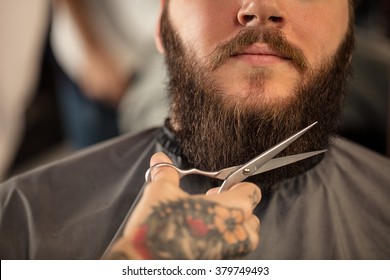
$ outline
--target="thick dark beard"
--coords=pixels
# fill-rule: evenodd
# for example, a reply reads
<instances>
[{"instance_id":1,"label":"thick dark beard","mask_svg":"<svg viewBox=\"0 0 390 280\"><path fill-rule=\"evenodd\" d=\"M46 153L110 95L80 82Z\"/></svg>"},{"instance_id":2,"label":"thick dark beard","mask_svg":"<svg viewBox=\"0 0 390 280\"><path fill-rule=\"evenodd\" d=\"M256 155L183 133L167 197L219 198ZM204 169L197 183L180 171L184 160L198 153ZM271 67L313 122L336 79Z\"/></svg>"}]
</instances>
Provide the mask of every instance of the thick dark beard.
<instances>
[{"instance_id":1,"label":"thick dark beard","mask_svg":"<svg viewBox=\"0 0 390 280\"><path fill-rule=\"evenodd\" d=\"M168 67L170 80L168 89L171 100L171 115L175 124L174 128L177 138L181 145L182 152L191 166L205 170L217 170L231 166L242 164L269 148L314 122L318 120L318 124L279 155L283 156L328 148L331 136L337 132L341 113L347 90L347 81L350 74L350 60L354 44L353 27L350 25L347 35L334 57L316 71L310 69L303 69L306 82L302 82L295 90L295 96L279 107L267 108L267 105L255 107L236 100L225 102L222 91L207 74L206 66L199 64L194 54L184 47L179 37L172 27L165 10L161 23L161 32L166 53L166 62ZM252 177L249 180L259 183L263 191L269 191L280 181L302 174L317 164L323 157L319 156Z\"/></svg>"}]
</instances>

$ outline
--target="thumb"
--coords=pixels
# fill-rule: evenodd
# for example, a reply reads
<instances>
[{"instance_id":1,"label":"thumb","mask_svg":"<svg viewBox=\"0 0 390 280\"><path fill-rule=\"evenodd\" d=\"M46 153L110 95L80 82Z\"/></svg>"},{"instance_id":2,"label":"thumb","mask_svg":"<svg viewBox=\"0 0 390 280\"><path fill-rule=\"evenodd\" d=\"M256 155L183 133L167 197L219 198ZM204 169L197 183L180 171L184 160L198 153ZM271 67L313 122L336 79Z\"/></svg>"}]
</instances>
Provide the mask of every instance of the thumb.
<instances>
[{"instance_id":1,"label":"thumb","mask_svg":"<svg viewBox=\"0 0 390 280\"><path fill-rule=\"evenodd\" d=\"M179 184L180 178L178 173L173 167L165 166L160 166L162 167L157 167L152 169L151 174L152 182L159 183L167 183L179 186ZM172 162L169 157L165 155L166 154L160 152L153 155L150 161L150 165L151 167L159 163L167 163L172 164Z\"/></svg>"}]
</instances>

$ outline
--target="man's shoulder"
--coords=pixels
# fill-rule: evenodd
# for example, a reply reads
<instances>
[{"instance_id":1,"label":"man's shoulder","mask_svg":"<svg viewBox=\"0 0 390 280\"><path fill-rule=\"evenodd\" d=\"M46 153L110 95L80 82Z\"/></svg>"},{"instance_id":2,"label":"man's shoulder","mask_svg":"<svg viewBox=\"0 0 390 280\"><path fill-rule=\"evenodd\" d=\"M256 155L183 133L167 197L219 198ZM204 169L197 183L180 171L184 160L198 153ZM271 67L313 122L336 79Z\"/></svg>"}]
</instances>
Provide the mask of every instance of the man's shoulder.
<instances>
[{"instance_id":1,"label":"man's shoulder","mask_svg":"<svg viewBox=\"0 0 390 280\"><path fill-rule=\"evenodd\" d=\"M332 182L332 186L329 187L339 191L340 189L340 184L346 186L349 190L354 189L359 189L362 191L370 193L375 192L386 194L390 193L389 183L390 181L390 159L369 149L345 139L337 138L332 142L327 155L319 170L326 171L322 173L326 174L326 178L323 178L323 181Z\"/></svg>"},{"instance_id":2,"label":"man's shoulder","mask_svg":"<svg viewBox=\"0 0 390 280\"><path fill-rule=\"evenodd\" d=\"M291 191L295 190L297 185L301 191L325 191L335 197L344 199L349 198L353 200L359 201L361 197L355 197L356 195L365 194L366 198L374 194L378 197L388 197L390 194L389 181L390 183L390 159L367 148L343 138L333 138L323 160L316 166L301 176L299 176L290 181L294 187L291 187ZM388 205L383 203L380 205Z\"/></svg>"},{"instance_id":3,"label":"man's shoulder","mask_svg":"<svg viewBox=\"0 0 390 280\"><path fill-rule=\"evenodd\" d=\"M333 140L323 160L315 167L304 174L283 182L273 194L266 200L262 221L262 242L259 248L250 258L273 259L388 259L390 255L390 239L388 233L390 222L390 206L388 199L390 192L389 184L390 180L390 160L363 147L344 139L338 138Z\"/></svg>"},{"instance_id":4,"label":"man's shoulder","mask_svg":"<svg viewBox=\"0 0 390 280\"><path fill-rule=\"evenodd\" d=\"M20 182L33 182L45 180L53 180L53 178L66 181L72 179L76 182L79 178L88 174L92 177L96 177L100 174L107 176L118 173L131 167L143 153L148 150L152 151L156 143L156 136L159 131L158 127L135 134L126 134L104 142L76 152L65 158L39 167L23 174L13 177L2 185L24 185Z\"/></svg>"},{"instance_id":5,"label":"man's shoulder","mask_svg":"<svg viewBox=\"0 0 390 280\"><path fill-rule=\"evenodd\" d=\"M333 139L331 143L330 150L331 155L337 160L344 160L355 163L355 165L359 166L362 164L366 164L383 165L383 167L390 166L390 158L384 156L374 151L360 145L347 139L338 137Z\"/></svg>"},{"instance_id":6,"label":"man's shoulder","mask_svg":"<svg viewBox=\"0 0 390 280\"><path fill-rule=\"evenodd\" d=\"M47 165L15 177L0 185L0 257L13 259L27 258L50 259L92 259L100 257L116 232L125 217L127 212L144 183L144 174L149 165L149 156L155 152L157 129L153 129L134 135L125 135L79 152L65 159ZM70 244L83 244L82 248L75 246L68 247L65 243ZM18 217L18 222L11 218ZM28 248L36 249L28 252ZM46 240L41 245L40 240Z\"/></svg>"}]
</instances>

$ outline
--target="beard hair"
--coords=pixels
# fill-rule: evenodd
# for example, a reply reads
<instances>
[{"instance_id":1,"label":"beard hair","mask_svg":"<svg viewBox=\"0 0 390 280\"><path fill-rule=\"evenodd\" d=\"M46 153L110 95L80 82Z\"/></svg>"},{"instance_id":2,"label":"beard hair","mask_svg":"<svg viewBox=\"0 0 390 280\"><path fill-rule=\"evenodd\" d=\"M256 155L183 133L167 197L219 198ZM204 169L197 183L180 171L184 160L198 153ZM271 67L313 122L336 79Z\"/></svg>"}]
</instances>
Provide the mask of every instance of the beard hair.
<instances>
[{"instance_id":1,"label":"beard hair","mask_svg":"<svg viewBox=\"0 0 390 280\"><path fill-rule=\"evenodd\" d=\"M353 27L351 23L345 38L335 55L314 71L310 66L299 69L302 77L307 77L298 83L291 98L280 100L271 106L260 101L258 95L240 96L227 98L210 76L212 69L207 65L202 65L196 58L190 47L186 48L170 23L166 8L161 19L161 33L164 45L169 76L168 94L171 102L170 113L172 126L182 150L182 155L188 162L190 166L205 170L217 170L231 166L243 164L278 143L289 137L317 120L317 125L283 151L277 156L283 156L328 148L331 136L336 134L347 90L347 82L351 71L350 62L354 44ZM317 156L248 178L248 181L259 183L262 190L268 192L280 181L302 174L317 164L324 156ZM250 82L259 88L266 77L260 72L251 74ZM224 63L218 60L216 65ZM249 100L255 96L256 100ZM254 43L250 41L247 45Z\"/></svg>"}]
</instances>

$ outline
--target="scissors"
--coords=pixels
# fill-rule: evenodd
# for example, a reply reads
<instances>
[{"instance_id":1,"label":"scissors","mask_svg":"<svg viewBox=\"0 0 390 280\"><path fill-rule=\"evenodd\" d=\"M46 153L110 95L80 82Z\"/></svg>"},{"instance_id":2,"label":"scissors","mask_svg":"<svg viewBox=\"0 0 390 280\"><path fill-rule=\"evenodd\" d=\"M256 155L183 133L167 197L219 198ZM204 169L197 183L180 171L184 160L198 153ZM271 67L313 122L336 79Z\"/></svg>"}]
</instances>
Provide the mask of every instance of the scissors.
<instances>
[{"instance_id":1,"label":"scissors","mask_svg":"<svg viewBox=\"0 0 390 280\"><path fill-rule=\"evenodd\" d=\"M212 172L204 171L195 168L186 170L183 170L170 163L159 163L154 165L148 169L145 175L145 179L147 183L151 182L151 170L162 167L170 167L174 169L178 172L180 178L192 174L201 175L217 179L224 180L224 181L219 190L218 193L228 190L234 185L242 181L251 176L275 169L325 152L327 150L322 150L282 157L272 159L278 154L285 149L292 143L318 123L315 122L297 133L272 147L244 164L239 166L235 166Z\"/></svg>"}]
</instances>

